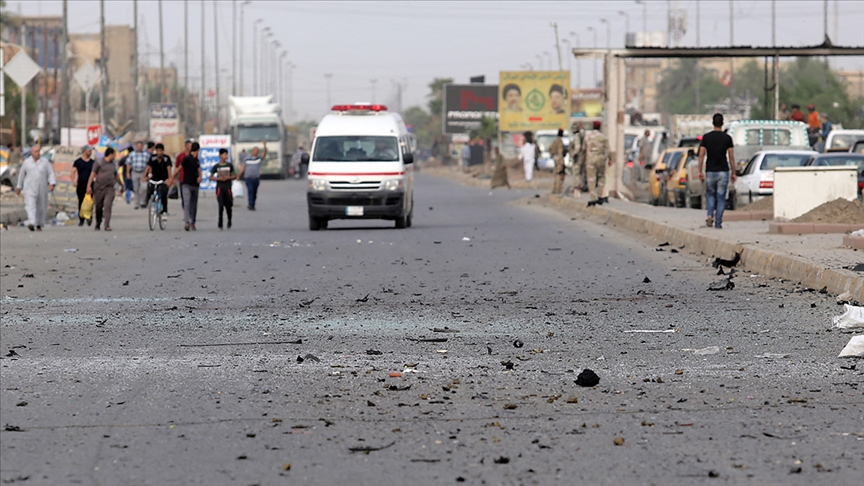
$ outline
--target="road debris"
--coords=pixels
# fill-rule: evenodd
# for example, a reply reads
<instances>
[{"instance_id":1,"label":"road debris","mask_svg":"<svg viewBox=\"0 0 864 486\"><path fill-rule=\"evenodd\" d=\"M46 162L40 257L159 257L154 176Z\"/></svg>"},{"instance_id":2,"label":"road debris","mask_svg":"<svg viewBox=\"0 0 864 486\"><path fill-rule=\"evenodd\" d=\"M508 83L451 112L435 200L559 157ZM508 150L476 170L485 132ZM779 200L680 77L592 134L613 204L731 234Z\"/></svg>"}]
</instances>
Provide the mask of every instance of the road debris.
<instances>
[{"instance_id":1,"label":"road debris","mask_svg":"<svg viewBox=\"0 0 864 486\"><path fill-rule=\"evenodd\" d=\"M670 329L666 330L626 330L622 332L626 333L678 333L680 329Z\"/></svg>"},{"instance_id":2,"label":"road debris","mask_svg":"<svg viewBox=\"0 0 864 486\"><path fill-rule=\"evenodd\" d=\"M406 338L407 340L415 342L430 343L443 343L448 341L448 338Z\"/></svg>"},{"instance_id":3,"label":"road debris","mask_svg":"<svg viewBox=\"0 0 864 486\"><path fill-rule=\"evenodd\" d=\"M715 268L722 266L729 268L734 267L740 262L740 253L736 252L732 260L728 260L717 257L712 263L712 266Z\"/></svg>"},{"instance_id":4,"label":"road debris","mask_svg":"<svg viewBox=\"0 0 864 486\"><path fill-rule=\"evenodd\" d=\"M521 348L525 345L524 344L521 340L517 339L516 339L513 344L515 348Z\"/></svg>"},{"instance_id":5,"label":"road debris","mask_svg":"<svg viewBox=\"0 0 864 486\"><path fill-rule=\"evenodd\" d=\"M451 328L445 326L444 328L433 328L432 331L438 333L459 333L460 331L456 329L449 329Z\"/></svg>"},{"instance_id":6,"label":"road debris","mask_svg":"<svg viewBox=\"0 0 864 486\"><path fill-rule=\"evenodd\" d=\"M864 357L864 335L857 335L853 336L837 357Z\"/></svg>"},{"instance_id":7,"label":"road debris","mask_svg":"<svg viewBox=\"0 0 864 486\"><path fill-rule=\"evenodd\" d=\"M314 355L310 354L306 354L305 356L298 356L297 359L297 363L302 363L307 360L309 360L313 362L321 362L320 358Z\"/></svg>"},{"instance_id":8,"label":"road debris","mask_svg":"<svg viewBox=\"0 0 864 486\"><path fill-rule=\"evenodd\" d=\"M753 356L756 358L769 359L782 359L787 358L791 355L788 354L772 353L765 353L765 354Z\"/></svg>"},{"instance_id":9,"label":"road debris","mask_svg":"<svg viewBox=\"0 0 864 486\"><path fill-rule=\"evenodd\" d=\"M645 276L647 277L644 277L643 282L644 283L650 283L652 282L649 277Z\"/></svg>"},{"instance_id":10,"label":"road debris","mask_svg":"<svg viewBox=\"0 0 864 486\"><path fill-rule=\"evenodd\" d=\"M369 349L364 353L367 355L374 356L383 355L383 352L373 349Z\"/></svg>"},{"instance_id":11,"label":"road debris","mask_svg":"<svg viewBox=\"0 0 864 486\"><path fill-rule=\"evenodd\" d=\"M177 346L181 347L204 347L227 346L256 345L270 345L293 344L302 344L302 340L300 339L294 341L270 341L262 342L263 341L250 342L219 343L188 344L181 344Z\"/></svg>"},{"instance_id":12,"label":"road debris","mask_svg":"<svg viewBox=\"0 0 864 486\"><path fill-rule=\"evenodd\" d=\"M842 329L864 328L864 307L854 306L844 303L845 311L842 315L833 317L833 321L834 327Z\"/></svg>"},{"instance_id":13,"label":"road debris","mask_svg":"<svg viewBox=\"0 0 864 486\"><path fill-rule=\"evenodd\" d=\"M702 356L709 355L711 355L719 353L720 349L718 346L711 346L703 348L694 351L694 354Z\"/></svg>"},{"instance_id":14,"label":"road debris","mask_svg":"<svg viewBox=\"0 0 864 486\"><path fill-rule=\"evenodd\" d=\"M709 291L719 291L732 290L735 288L735 284L732 280L732 276L730 274L729 278L718 281L711 284L708 288Z\"/></svg>"},{"instance_id":15,"label":"road debris","mask_svg":"<svg viewBox=\"0 0 864 486\"><path fill-rule=\"evenodd\" d=\"M599 377L593 370L585 368L577 377L577 379L575 382L578 386L585 387L592 387L598 385L600 381Z\"/></svg>"},{"instance_id":16,"label":"road debris","mask_svg":"<svg viewBox=\"0 0 864 486\"><path fill-rule=\"evenodd\" d=\"M515 366L515 365L512 361L508 360L509 361L502 361L501 364L502 365L504 366L506 370L513 370Z\"/></svg>"},{"instance_id":17,"label":"road debris","mask_svg":"<svg viewBox=\"0 0 864 486\"><path fill-rule=\"evenodd\" d=\"M395 441L394 441L386 445L378 447L366 446L359 446L348 448L351 453L358 452L369 454L368 453L382 450L386 449L395 445Z\"/></svg>"},{"instance_id":18,"label":"road debris","mask_svg":"<svg viewBox=\"0 0 864 486\"><path fill-rule=\"evenodd\" d=\"M615 446L620 446L624 444L625 443L625 439L622 437L617 437L615 438L614 438L613 442Z\"/></svg>"}]
</instances>

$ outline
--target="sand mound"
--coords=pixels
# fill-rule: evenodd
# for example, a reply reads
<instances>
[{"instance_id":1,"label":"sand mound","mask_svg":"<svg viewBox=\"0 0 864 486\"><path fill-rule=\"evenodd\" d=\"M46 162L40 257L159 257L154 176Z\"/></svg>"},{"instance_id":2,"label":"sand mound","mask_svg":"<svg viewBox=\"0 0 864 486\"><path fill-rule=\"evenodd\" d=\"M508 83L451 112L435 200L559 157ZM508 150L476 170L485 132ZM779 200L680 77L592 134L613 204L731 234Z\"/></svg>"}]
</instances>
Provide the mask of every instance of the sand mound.
<instances>
[{"instance_id":1,"label":"sand mound","mask_svg":"<svg viewBox=\"0 0 864 486\"><path fill-rule=\"evenodd\" d=\"M864 224L864 203L857 199L852 201L838 198L838 199L823 204L815 208L807 213L792 220L792 222L811 223L863 224Z\"/></svg>"},{"instance_id":2,"label":"sand mound","mask_svg":"<svg viewBox=\"0 0 864 486\"><path fill-rule=\"evenodd\" d=\"M742 207L738 210L743 211L773 211L773 196L767 196L752 203Z\"/></svg>"}]
</instances>

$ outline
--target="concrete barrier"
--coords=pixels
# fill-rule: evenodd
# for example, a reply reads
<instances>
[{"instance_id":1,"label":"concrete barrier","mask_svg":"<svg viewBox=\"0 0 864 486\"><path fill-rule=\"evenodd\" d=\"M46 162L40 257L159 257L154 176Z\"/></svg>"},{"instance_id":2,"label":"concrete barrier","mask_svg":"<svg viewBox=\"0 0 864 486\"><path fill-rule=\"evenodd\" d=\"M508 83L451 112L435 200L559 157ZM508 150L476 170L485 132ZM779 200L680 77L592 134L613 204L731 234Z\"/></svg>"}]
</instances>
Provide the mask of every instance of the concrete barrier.
<instances>
[{"instance_id":1,"label":"concrete barrier","mask_svg":"<svg viewBox=\"0 0 864 486\"><path fill-rule=\"evenodd\" d=\"M779 221L786 221L796 218L825 203L840 198L850 200L857 199L857 178L856 167L836 166L829 167L777 167L774 172L774 220Z\"/></svg>"}]
</instances>

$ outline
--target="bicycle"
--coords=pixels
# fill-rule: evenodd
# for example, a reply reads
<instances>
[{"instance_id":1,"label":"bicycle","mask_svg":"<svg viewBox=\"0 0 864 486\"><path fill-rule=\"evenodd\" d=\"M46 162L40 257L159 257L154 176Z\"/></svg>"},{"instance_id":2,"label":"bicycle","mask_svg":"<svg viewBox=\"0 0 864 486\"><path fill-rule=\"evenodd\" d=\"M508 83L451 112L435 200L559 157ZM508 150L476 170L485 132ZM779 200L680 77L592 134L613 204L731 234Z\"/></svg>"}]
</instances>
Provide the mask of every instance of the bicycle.
<instances>
[{"instance_id":1,"label":"bicycle","mask_svg":"<svg viewBox=\"0 0 864 486\"><path fill-rule=\"evenodd\" d=\"M162 214L163 209L162 202L159 191L159 186L165 183L161 181L148 180L148 184L154 185L153 190L148 206L148 220L149 228L151 231L155 229L157 222L160 230L164 230L167 222L167 215Z\"/></svg>"}]
</instances>

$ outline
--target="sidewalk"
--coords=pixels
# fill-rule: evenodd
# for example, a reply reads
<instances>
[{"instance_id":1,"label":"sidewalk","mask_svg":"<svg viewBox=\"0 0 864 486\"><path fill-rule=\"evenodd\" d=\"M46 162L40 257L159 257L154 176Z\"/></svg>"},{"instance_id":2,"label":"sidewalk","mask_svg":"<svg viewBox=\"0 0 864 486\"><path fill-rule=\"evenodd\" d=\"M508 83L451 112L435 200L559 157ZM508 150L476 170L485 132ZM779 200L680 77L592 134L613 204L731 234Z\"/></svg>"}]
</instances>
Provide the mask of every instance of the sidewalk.
<instances>
[{"instance_id":1,"label":"sidewalk","mask_svg":"<svg viewBox=\"0 0 864 486\"><path fill-rule=\"evenodd\" d=\"M864 272L851 271L855 264L864 263L864 253L844 246L842 234L817 234L797 235L768 233L769 221L724 221L724 229L706 228L705 221L706 215L702 210L660 207L634 202L610 199L609 204L591 208L586 208L587 196L558 198L550 196L551 179L540 180L536 187L542 197L531 199L533 205L541 204L569 215L581 213L596 221L652 236L661 242L667 242L676 247L685 246L688 251L729 259L737 252L741 254L741 267L752 273L798 282L803 286L818 290L825 288L835 296L847 291L851 292L853 300L864 302ZM482 182L470 175L444 168L426 171L475 186Z\"/></svg>"}]
</instances>

